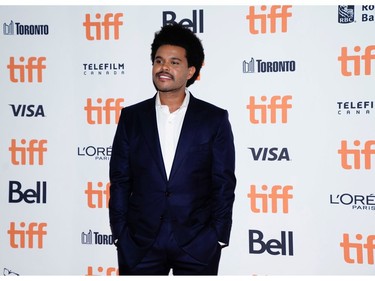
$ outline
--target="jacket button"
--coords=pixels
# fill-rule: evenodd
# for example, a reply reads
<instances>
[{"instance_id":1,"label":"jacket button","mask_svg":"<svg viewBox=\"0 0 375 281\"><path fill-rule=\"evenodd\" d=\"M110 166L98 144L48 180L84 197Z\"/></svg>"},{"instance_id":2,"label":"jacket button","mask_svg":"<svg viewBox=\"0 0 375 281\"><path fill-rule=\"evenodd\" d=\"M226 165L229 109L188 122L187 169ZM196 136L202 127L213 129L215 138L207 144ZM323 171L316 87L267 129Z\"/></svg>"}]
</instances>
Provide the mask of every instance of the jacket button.
<instances>
[{"instance_id":1,"label":"jacket button","mask_svg":"<svg viewBox=\"0 0 375 281\"><path fill-rule=\"evenodd\" d=\"M172 194L171 193L167 191L166 193L165 191L165 196L168 197Z\"/></svg>"}]
</instances>

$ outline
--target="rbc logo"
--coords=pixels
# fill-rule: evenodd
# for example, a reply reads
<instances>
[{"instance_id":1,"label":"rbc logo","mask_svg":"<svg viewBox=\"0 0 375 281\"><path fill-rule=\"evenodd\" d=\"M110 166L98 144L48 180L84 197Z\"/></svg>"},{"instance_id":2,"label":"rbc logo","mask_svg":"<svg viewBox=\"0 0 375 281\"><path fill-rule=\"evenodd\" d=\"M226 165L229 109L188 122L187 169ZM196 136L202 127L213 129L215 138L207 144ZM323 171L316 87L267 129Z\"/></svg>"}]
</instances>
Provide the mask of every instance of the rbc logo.
<instances>
[{"instance_id":1,"label":"rbc logo","mask_svg":"<svg viewBox=\"0 0 375 281\"><path fill-rule=\"evenodd\" d=\"M281 22L279 24L282 33L287 32L287 28L288 18L292 16L292 13L287 10L293 6L287 5L283 6L277 5L271 6L270 10L267 14L267 6L263 5L260 7L261 13L255 13L255 6L249 6L249 13L246 17L247 20L249 20L249 32L252 34L260 34L258 33L264 34L268 32L272 34L272 33L276 33L278 18Z\"/></svg>"},{"instance_id":2,"label":"rbc logo","mask_svg":"<svg viewBox=\"0 0 375 281\"><path fill-rule=\"evenodd\" d=\"M86 34L86 39L91 41L94 40L102 40L102 36L104 32L104 40L110 40L111 30L112 29L114 40L119 40L119 27L123 25L123 22L119 20L123 17L123 13L115 13L117 14L109 13L105 14L103 20L101 20L102 15L99 13L95 14L96 21L92 21L90 13L85 15L85 22L82 24L85 28Z\"/></svg>"},{"instance_id":3,"label":"rbc logo","mask_svg":"<svg viewBox=\"0 0 375 281\"><path fill-rule=\"evenodd\" d=\"M294 256L293 241L293 232L289 231L281 231L281 235L280 239L271 239L265 242L263 241L264 237L263 233L258 230L249 230L249 254L262 254L267 251L268 254L273 255L280 255L287 256L285 255Z\"/></svg>"},{"instance_id":4,"label":"rbc logo","mask_svg":"<svg viewBox=\"0 0 375 281\"><path fill-rule=\"evenodd\" d=\"M339 5L338 8L338 22L341 24L353 23L354 22L355 12L355 6L353 5Z\"/></svg>"},{"instance_id":5,"label":"rbc logo","mask_svg":"<svg viewBox=\"0 0 375 281\"><path fill-rule=\"evenodd\" d=\"M163 14L163 26L170 24L174 24L177 23L184 26L185 27L191 28L192 32L197 33L203 33L204 29L204 18L203 10L193 10L192 13L192 19L188 19L188 18L180 20L179 22L176 22L176 13L172 11L164 11Z\"/></svg>"}]
</instances>

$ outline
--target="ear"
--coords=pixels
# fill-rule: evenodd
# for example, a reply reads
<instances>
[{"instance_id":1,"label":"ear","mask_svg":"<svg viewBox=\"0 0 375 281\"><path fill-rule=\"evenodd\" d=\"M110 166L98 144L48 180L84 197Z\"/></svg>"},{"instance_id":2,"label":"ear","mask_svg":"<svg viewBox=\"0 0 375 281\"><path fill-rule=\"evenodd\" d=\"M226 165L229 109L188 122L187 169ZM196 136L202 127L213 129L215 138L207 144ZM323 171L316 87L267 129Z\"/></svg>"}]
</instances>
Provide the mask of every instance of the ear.
<instances>
[{"instance_id":1,"label":"ear","mask_svg":"<svg viewBox=\"0 0 375 281\"><path fill-rule=\"evenodd\" d=\"M196 71L196 68L193 66L192 66L188 68L188 75L187 80L188 80L193 76Z\"/></svg>"}]
</instances>

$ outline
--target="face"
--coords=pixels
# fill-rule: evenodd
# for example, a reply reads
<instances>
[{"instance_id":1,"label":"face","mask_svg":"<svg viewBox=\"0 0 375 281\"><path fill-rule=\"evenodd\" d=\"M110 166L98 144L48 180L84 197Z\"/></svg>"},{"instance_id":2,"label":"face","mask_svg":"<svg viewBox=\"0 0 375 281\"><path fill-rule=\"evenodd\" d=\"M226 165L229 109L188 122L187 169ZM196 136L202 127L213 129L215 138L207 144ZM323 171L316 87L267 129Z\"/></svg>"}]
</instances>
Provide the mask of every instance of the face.
<instances>
[{"instance_id":1,"label":"face","mask_svg":"<svg viewBox=\"0 0 375 281\"><path fill-rule=\"evenodd\" d=\"M186 56L186 52L184 48L178 46L168 45L162 45L157 50L153 64L152 72L154 85L158 89L160 93L184 93L187 81L190 79L195 72L195 67L188 67L188 64Z\"/></svg>"}]
</instances>

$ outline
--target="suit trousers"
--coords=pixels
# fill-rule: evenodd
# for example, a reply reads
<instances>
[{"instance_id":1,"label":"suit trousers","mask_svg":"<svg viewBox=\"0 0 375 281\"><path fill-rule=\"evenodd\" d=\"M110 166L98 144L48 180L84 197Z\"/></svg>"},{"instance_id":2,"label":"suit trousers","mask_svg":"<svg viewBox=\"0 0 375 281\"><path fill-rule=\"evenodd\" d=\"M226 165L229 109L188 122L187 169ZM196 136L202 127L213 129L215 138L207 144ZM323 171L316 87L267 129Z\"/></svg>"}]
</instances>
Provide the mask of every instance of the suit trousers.
<instances>
[{"instance_id":1,"label":"suit trousers","mask_svg":"<svg viewBox=\"0 0 375 281\"><path fill-rule=\"evenodd\" d=\"M218 275L218 268L221 255L221 247L219 242L213 252L214 252L211 259L207 263L203 263L192 257L179 246L176 241L173 233L171 221L165 220L162 224L158 235L153 245L141 261L141 262L134 267L129 269L121 265L122 255L127 253L121 253L118 249L119 273L121 275L169 275L171 268L173 275Z\"/></svg>"}]
</instances>

